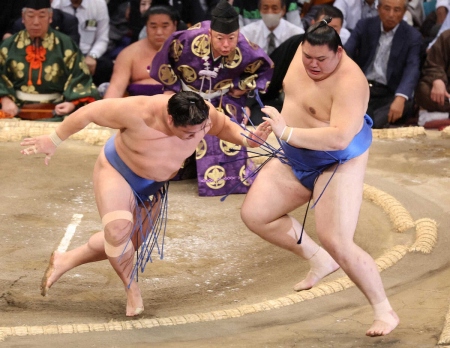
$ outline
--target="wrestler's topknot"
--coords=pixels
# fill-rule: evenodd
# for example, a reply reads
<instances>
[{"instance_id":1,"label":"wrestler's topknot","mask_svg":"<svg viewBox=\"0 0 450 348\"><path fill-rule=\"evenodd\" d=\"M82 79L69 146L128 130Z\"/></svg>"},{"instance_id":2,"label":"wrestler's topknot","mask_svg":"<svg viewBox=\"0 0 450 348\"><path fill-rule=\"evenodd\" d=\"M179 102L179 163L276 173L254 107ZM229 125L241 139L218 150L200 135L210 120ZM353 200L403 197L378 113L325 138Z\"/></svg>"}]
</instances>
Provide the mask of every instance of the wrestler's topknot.
<instances>
[{"instance_id":1,"label":"wrestler's topknot","mask_svg":"<svg viewBox=\"0 0 450 348\"><path fill-rule=\"evenodd\" d=\"M310 26L305 33L303 38L303 42L308 42L310 45L315 46L327 45L333 52L337 52L339 46L343 47L341 40L339 35L334 28L328 25L333 18L329 16L325 16L322 20Z\"/></svg>"},{"instance_id":2,"label":"wrestler's topknot","mask_svg":"<svg viewBox=\"0 0 450 348\"><path fill-rule=\"evenodd\" d=\"M168 106L168 113L172 116L175 128L176 127L202 124L209 116L209 107L201 96L194 92L188 91L182 91L175 94L169 99Z\"/></svg>"}]
</instances>

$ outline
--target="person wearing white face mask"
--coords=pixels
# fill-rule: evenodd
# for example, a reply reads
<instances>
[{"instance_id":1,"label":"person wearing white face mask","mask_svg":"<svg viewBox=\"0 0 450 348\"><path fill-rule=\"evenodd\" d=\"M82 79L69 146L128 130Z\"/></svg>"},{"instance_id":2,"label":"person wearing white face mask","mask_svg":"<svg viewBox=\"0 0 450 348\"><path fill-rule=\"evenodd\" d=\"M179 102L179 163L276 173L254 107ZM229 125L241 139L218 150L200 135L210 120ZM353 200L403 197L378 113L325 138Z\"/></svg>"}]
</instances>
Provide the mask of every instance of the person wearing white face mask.
<instances>
[{"instance_id":1,"label":"person wearing white face mask","mask_svg":"<svg viewBox=\"0 0 450 348\"><path fill-rule=\"evenodd\" d=\"M250 41L256 44L265 50L266 53L270 55L275 48L294 35L305 33L303 27L296 26L287 21L283 17L286 12L286 4L285 0L259 0L258 7L262 18L241 28L241 33Z\"/></svg>"}]
</instances>

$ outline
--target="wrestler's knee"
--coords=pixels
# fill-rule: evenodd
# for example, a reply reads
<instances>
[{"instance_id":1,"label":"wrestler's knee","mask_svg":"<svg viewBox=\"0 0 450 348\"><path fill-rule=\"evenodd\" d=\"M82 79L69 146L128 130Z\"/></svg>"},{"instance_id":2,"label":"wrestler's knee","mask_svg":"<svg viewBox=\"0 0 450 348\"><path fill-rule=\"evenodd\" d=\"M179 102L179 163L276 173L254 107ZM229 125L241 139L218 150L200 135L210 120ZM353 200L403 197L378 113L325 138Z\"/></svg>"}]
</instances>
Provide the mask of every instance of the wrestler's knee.
<instances>
[{"instance_id":1,"label":"wrestler's knee","mask_svg":"<svg viewBox=\"0 0 450 348\"><path fill-rule=\"evenodd\" d=\"M133 220L131 212L121 211L117 211L105 215L102 219L103 226L104 230L105 241L109 244L113 246L117 246L121 245L127 241L129 237L132 230Z\"/></svg>"},{"instance_id":2,"label":"wrestler's knee","mask_svg":"<svg viewBox=\"0 0 450 348\"><path fill-rule=\"evenodd\" d=\"M345 264L351 261L353 256L353 246L355 245L353 241L349 242L343 241L342 239L330 237L331 238L319 238L320 243L323 248L329 253L334 260L340 264Z\"/></svg>"},{"instance_id":3,"label":"wrestler's knee","mask_svg":"<svg viewBox=\"0 0 450 348\"><path fill-rule=\"evenodd\" d=\"M252 209L250 204L244 204L241 209L240 212L241 218L244 223L251 231L256 233L260 224L260 220L259 220L254 208Z\"/></svg>"}]
</instances>

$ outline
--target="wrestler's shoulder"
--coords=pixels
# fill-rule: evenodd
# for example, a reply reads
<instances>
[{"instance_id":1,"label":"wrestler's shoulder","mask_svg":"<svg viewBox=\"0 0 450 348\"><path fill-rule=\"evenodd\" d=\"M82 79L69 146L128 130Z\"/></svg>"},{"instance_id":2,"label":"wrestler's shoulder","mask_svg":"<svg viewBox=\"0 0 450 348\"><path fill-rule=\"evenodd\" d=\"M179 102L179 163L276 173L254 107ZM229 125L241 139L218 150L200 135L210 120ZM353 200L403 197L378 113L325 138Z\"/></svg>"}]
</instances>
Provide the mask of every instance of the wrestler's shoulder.
<instances>
[{"instance_id":1,"label":"wrestler's shoulder","mask_svg":"<svg viewBox=\"0 0 450 348\"><path fill-rule=\"evenodd\" d=\"M341 65L340 65L336 74L332 75L333 84L337 88L342 88L342 86L351 85L357 87L357 86L361 87L367 85L367 79L362 71L356 63L347 56L343 60Z\"/></svg>"},{"instance_id":2,"label":"wrestler's shoulder","mask_svg":"<svg viewBox=\"0 0 450 348\"><path fill-rule=\"evenodd\" d=\"M140 55L144 54L147 50L149 46L148 41L145 39L141 39L129 45L122 50L119 54L120 57L122 55L133 56L137 54Z\"/></svg>"},{"instance_id":3,"label":"wrestler's shoulder","mask_svg":"<svg viewBox=\"0 0 450 348\"><path fill-rule=\"evenodd\" d=\"M365 81L367 80L363 72L356 62L346 55L344 55L342 59L342 63L340 67L341 74L348 76L348 79L353 79L357 78L357 79Z\"/></svg>"}]
</instances>

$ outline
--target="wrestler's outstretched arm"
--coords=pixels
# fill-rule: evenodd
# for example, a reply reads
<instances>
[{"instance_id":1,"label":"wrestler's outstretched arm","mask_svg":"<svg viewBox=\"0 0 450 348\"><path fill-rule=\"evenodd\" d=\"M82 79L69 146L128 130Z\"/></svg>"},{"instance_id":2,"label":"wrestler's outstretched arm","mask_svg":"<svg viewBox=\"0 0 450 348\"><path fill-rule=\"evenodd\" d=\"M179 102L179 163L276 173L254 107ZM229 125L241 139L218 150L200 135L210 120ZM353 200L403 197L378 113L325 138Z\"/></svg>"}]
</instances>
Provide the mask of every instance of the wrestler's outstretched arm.
<instances>
[{"instance_id":1,"label":"wrestler's outstretched arm","mask_svg":"<svg viewBox=\"0 0 450 348\"><path fill-rule=\"evenodd\" d=\"M26 147L20 153L27 155L42 153L46 155L44 162L47 166L51 158L55 152L58 145L72 135L83 129L92 122L100 126L116 129L138 129L143 126L145 114L147 112L152 112L151 105L149 108L149 96L145 97L113 98L97 101L84 106L65 118L63 122L61 122L52 134L23 139L20 145ZM150 104L156 104L153 100Z\"/></svg>"},{"instance_id":2,"label":"wrestler's outstretched arm","mask_svg":"<svg viewBox=\"0 0 450 348\"><path fill-rule=\"evenodd\" d=\"M44 161L45 165L48 165L51 158L55 152L57 147L62 141L58 136L56 132L54 132L49 135L45 135L31 138L25 138L19 145L28 147L20 151L22 154L27 155L40 153L44 153L46 155Z\"/></svg>"},{"instance_id":3,"label":"wrestler's outstretched arm","mask_svg":"<svg viewBox=\"0 0 450 348\"><path fill-rule=\"evenodd\" d=\"M212 122L212 126L208 133L208 134L216 136L221 139L238 145L249 147L259 147L261 143L264 143L272 131L270 124L266 121L257 126L257 128L253 131L245 130L240 125L233 121L226 115L216 109L210 103L210 112L209 116Z\"/></svg>"}]
</instances>

